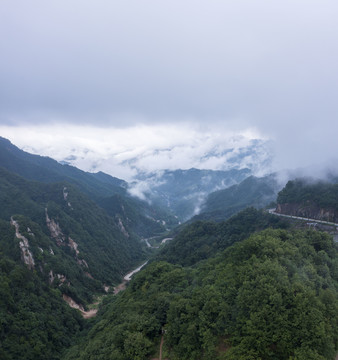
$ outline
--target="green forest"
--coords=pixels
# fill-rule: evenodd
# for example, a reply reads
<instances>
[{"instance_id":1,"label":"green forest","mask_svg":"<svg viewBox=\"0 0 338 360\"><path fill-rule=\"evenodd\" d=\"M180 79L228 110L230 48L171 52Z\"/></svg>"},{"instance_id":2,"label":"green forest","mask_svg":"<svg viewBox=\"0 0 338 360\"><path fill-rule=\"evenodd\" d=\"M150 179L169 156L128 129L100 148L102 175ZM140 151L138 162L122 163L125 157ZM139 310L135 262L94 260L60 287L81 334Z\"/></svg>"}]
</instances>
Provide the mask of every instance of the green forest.
<instances>
[{"instance_id":1,"label":"green forest","mask_svg":"<svg viewBox=\"0 0 338 360\"><path fill-rule=\"evenodd\" d=\"M184 267L161 261L153 262L134 278L127 290L119 295L106 300L94 327L66 355L66 360L85 359L146 359L156 355L163 332L165 356L173 360L218 359L333 359L336 353L338 330L337 278L338 274L337 250L329 235L322 233L267 229L229 247L215 256L192 267Z\"/></svg>"},{"instance_id":2,"label":"green forest","mask_svg":"<svg viewBox=\"0 0 338 360\"><path fill-rule=\"evenodd\" d=\"M332 235L271 214L261 208L277 194L273 175L260 179L250 177L234 187L210 195L205 203L210 205L207 213L178 226L178 219L169 211L128 195L125 182L102 173L90 174L69 166L64 166L53 160L25 153L0 137L0 360L158 360L162 349L162 360L334 360L338 352L338 246ZM277 198L280 203L312 201L321 206L337 209L337 183L310 183L301 179L287 183ZM126 273L148 260L147 265L127 283L123 278ZM89 319L83 317L84 312L94 307L98 308L97 316ZM72 309L67 303L68 299L83 310ZM114 287L119 285L123 291L114 295ZM161 244L163 238L172 239Z\"/></svg>"}]
</instances>

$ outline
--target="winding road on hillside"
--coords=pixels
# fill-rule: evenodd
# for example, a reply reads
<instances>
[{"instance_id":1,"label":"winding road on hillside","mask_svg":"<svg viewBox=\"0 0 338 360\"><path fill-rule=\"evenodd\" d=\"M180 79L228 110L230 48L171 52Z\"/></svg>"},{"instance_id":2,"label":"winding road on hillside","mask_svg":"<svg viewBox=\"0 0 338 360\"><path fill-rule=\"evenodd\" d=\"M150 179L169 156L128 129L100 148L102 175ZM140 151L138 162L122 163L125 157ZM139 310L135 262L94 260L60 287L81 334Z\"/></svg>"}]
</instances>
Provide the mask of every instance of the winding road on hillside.
<instances>
[{"instance_id":1,"label":"winding road on hillside","mask_svg":"<svg viewBox=\"0 0 338 360\"><path fill-rule=\"evenodd\" d=\"M156 235L155 237L147 238L143 239L143 240L146 244L148 248L158 249L161 246L152 246L149 241L150 240L157 238L158 238ZM171 238L166 238L162 239L160 245L161 245L167 242L168 241L170 241L174 239L170 237Z\"/></svg>"},{"instance_id":2,"label":"winding road on hillside","mask_svg":"<svg viewBox=\"0 0 338 360\"><path fill-rule=\"evenodd\" d=\"M309 218L307 218L295 216L284 214L278 213L274 210L276 209L269 209L268 212L273 215L289 218L299 220L316 223L329 225L338 227L338 223L335 223L321 220Z\"/></svg>"},{"instance_id":3,"label":"winding road on hillside","mask_svg":"<svg viewBox=\"0 0 338 360\"><path fill-rule=\"evenodd\" d=\"M104 295L98 300L89 306L93 308L89 309L91 310L85 311L83 306L79 304L76 303L73 299L68 296L64 294L63 299L67 302L69 306L76 309L80 311L83 317L83 318L88 319L93 317L97 315L98 307L102 299L105 295ZM133 275L141 270L148 262L147 260L145 263L128 273L124 276L123 281L123 282L118 285L119 286L114 287L114 293L115 295L119 293L121 291L125 290L127 284L131 279Z\"/></svg>"},{"instance_id":4,"label":"winding road on hillside","mask_svg":"<svg viewBox=\"0 0 338 360\"><path fill-rule=\"evenodd\" d=\"M95 316L96 316L98 309L98 305L100 304L100 300L95 302L94 303L90 305L91 309L87 311L84 310L83 306L78 304L72 299L64 296L64 300L73 308L75 308L81 311L83 317L87 319L91 318ZM122 283L114 287L113 293L115 295L122 291L126 289L127 284L131 279L133 275L141 270L148 262L148 260L141 265L135 269L126 274L123 279ZM153 248L159 248L159 246L152 246L148 241L156 237L151 237L153 238L144 239L148 247ZM166 238L162 239L161 244L163 244L173 239L174 238ZM109 290L109 287L107 287L107 290Z\"/></svg>"},{"instance_id":5,"label":"winding road on hillside","mask_svg":"<svg viewBox=\"0 0 338 360\"><path fill-rule=\"evenodd\" d=\"M123 282L118 285L119 286L114 287L114 293L115 295L122 291L126 289L126 285L131 279L133 275L141 270L148 262L147 260L146 262L142 264L142 265L125 275L123 279Z\"/></svg>"}]
</instances>

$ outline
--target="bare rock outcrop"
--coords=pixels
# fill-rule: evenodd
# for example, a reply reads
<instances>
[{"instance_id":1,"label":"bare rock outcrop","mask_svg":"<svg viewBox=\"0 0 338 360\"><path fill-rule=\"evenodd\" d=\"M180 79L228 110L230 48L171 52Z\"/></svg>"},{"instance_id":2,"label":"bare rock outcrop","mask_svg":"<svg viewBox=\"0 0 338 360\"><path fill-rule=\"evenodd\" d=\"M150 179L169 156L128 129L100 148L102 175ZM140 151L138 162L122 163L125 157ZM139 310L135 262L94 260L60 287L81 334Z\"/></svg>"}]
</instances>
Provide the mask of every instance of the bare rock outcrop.
<instances>
[{"instance_id":1,"label":"bare rock outcrop","mask_svg":"<svg viewBox=\"0 0 338 360\"><path fill-rule=\"evenodd\" d=\"M318 206L309 202L304 204L292 203L277 204L276 212L282 214L301 217L325 221L333 222L337 222L338 218L338 214L332 209L325 209Z\"/></svg>"},{"instance_id":2,"label":"bare rock outcrop","mask_svg":"<svg viewBox=\"0 0 338 360\"><path fill-rule=\"evenodd\" d=\"M33 256L29 248L29 243L28 239L19 232L19 226L18 222L13 219L13 217L11 217L11 223L14 227L15 225L16 233L16 237L20 240L19 244L21 251L21 255L23 262L27 265L29 269L34 269L35 263Z\"/></svg>"},{"instance_id":3,"label":"bare rock outcrop","mask_svg":"<svg viewBox=\"0 0 338 360\"><path fill-rule=\"evenodd\" d=\"M48 215L47 208L45 209L46 219L46 223L49 230L51 234L51 236L56 242L58 246L60 246L64 244L65 240L65 236L62 231L59 225L54 219L50 219Z\"/></svg>"},{"instance_id":4,"label":"bare rock outcrop","mask_svg":"<svg viewBox=\"0 0 338 360\"><path fill-rule=\"evenodd\" d=\"M73 239L69 237L68 240L68 246L72 248L75 252L77 256L79 254L78 245Z\"/></svg>"},{"instance_id":5,"label":"bare rock outcrop","mask_svg":"<svg viewBox=\"0 0 338 360\"><path fill-rule=\"evenodd\" d=\"M67 190L67 187L64 187L63 190L63 195L64 199L67 203L68 207L72 208L71 204L68 200L68 194L69 194Z\"/></svg>"},{"instance_id":6,"label":"bare rock outcrop","mask_svg":"<svg viewBox=\"0 0 338 360\"><path fill-rule=\"evenodd\" d=\"M120 230L123 234L125 237L129 238L129 234L125 228L121 219L118 215L117 218L118 222L118 226Z\"/></svg>"}]
</instances>

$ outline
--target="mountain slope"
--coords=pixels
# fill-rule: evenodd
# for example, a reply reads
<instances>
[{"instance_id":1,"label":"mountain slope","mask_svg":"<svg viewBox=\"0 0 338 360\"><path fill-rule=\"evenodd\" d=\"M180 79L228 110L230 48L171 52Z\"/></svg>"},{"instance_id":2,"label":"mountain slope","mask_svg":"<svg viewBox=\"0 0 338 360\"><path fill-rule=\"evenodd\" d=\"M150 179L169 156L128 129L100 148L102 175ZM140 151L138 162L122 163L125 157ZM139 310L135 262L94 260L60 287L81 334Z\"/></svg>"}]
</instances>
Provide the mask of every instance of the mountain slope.
<instances>
[{"instance_id":1,"label":"mountain slope","mask_svg":"<svg viewBox=\"0 0 338 360\"><path fill-rule=\"evenodd\" d=\"M82 340L67 353L65 360L96 359L99 353L102 360L111 359L121 360L157 358L160 341L163 345L163 358L175 360L210 360L264 359L271 360L298 359L333 360L337 350L338 327L337 274L337 251L329 235L312 232L290 232L270 229L253 235L249 238L230 247L215 257L200 263L196 268L183 267L162 262L151 263L133 279L126 291L106 303L95 326Z\"/></svg>"},{"instance_id":2,"label":"mountain slope","mask_svg":"<svg viewBox=\"0 0 338 360\"><path fill-rule=\"evenodd\" d=\"M30 154L21 150L12 144L6 139L0 137L0 165L8 170L17 174L29 180L33 180L48 183L65 181L77 185L81 190L85 192L93 198L97 198L117 193L125 193L126 183L122 180L114 178L108 175L96 174L87 173L69 165L62 165L56 161L50 158L37 155Z\"/></svg>"},{"instance_id":3,"label":"mountain slope","mask_svg":"<svg viewBox=\"0 0 338 360\"><path fill-rule=\"evenodd\" d=\"M14 261L2 253L0 261L0 358L4 360L58 360L64 350L72 344L72 340L79 330L84 327L84 321L79 313L75 310L70 308L62 298L60 290L56 288L52 288L35 272L30 270L24 265ZM3 251L3 236L9 233L7 228L9 224L0 220L0 251Z\"/></svg>"},{"instance_id":4,"label":"mountain slope","mask_svg":"<svg viewBox=\"0 0 338 360\"><path fill-rule=\"evenodd\" d=\"M338 222L338 184L334 182L334 184L321 181L315 181L308 179L297 179L293 181L289 181L283 189L279 192L277 200L277 212L284 214L334 222Z\"/></svg>"},{"instance_id":5,"label":"mountain slope","mask_svg":"<svg viewBox=\"0 0 338 360\"><path fill-rule=\"evenodd\" d=\"M262 211L254 208L248 208L241 211L227 220L217 223L209 221L196 221L187 225L164 247L155 255L154 260L159 261L164 261L185 266L190 266L194 265L200 261L211 257L235 243L243 240L253 233L269 228L287 228L288 224L282 219Z\"/></svg>"},{"instance_id":6,"label":"mountain slope","mask_svg":"<svg viewBox=\"0 0 338 360\"><path fill-rule=\"evenodd\" d=\"M252 206L258 208L264 207L276 199L277 194L280 188L273 174L260 178L252 176L247 178L240 183L232 186L226 189L217 191L210 194L203 205L200 214L195 217L194 219L222 221L243 209Z\"/></svg>"},{"instance_id":7,"label":"mountain slope","mask_svg":"<svg viewBox=\"0 0 338 360\"><path fill-rule=\"evenodd\" d=\"M20 234L26 238L35 263L35 268L39 269L47 276L59 283L61 277L64 292L71 293L84 304L91 299L92 294L99 291L103 292L103 285L118 282L123 274L143 258L140 242L133 236L123 232L120 225L102 209L74 187L66 183L48 184L28 181L18 176L0 168L0 202L5 205L0 208L0 218L8 222L12 219L12 223L16 222Z\"/></svg>"},{"instance_id":8,"label":"mountain slope","mask_svg":"<svg viewBox=\"0 0 338 360\"><path fill-rule=\"evenodd\" d=\"M245 169L239 170L235 169L226 171L202 170L193 168L188 170L181 170L165 171L157 173L139 175L136 183L130 185L132 193L141 194L154 203L169 209L182 221L186 221L199 211L200 207L208 194L218 189L223 189L238 183L251 174L250 169Z\"/></svg>"},{"instance_id":9,"label":"mountain slope","mask_svg":"<svg viewBox=\"0 0 338 360\"><path fill-rule=\"evenodd\" d=\"M66 182L75 186L87 195L98 204L110 210L109 214L114 217L122 217L123 222L127 224L127 219L135 217L135 211L137 214L137 220L142 229L149 227L156 229L156 231L165 231L167 227L159 225L164 221L170 226L177 224L178 222L173 215L166 211L139 199L129 195L127 191L128 184L124 181L103 173L88 173L68 165L63 165L50 158L30 154L19 149L6 139L0 137L0 166L27 179L45 183ZM111 211L113 207L112 203L117 197L119 202L125 209L125 214ZM136 235L145 236L144 232L137 234L137 227L130 227L130 232L134 231Z\"/></svg>"}]
</instances>

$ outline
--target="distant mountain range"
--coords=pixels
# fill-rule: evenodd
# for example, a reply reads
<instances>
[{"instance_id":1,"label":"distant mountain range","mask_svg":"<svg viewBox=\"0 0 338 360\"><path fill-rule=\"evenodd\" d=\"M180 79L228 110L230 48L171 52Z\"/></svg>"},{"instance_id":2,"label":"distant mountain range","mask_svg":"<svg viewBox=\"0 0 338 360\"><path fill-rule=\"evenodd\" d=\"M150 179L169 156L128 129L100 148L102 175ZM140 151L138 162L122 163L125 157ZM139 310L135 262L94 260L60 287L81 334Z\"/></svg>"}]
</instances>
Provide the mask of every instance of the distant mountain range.
<instances>
[{"instance_id":1,"label":"distant mountain range","mask_svg":"<svg viewBox=\"0 0 338 360\"><path fill-rule=\"evenodd\" d=\"M149 218L153 218L174 224L177 221L183 222L195 215L200 213L209 194L215 191L221 190L237 184L260 169L267 167L270 159L264 140L253 140L245 147L222 149L212 149L203 155L199 162L206 163L211 160L224 161L224 170L204 170L193 168L185 170L180 169L174 170L164 170L149 172L142 170L140 166L143 162L163 153L172 153L175 149L157 150L125 161L121 164L131 168L136 172L134 178L130 183L101 172L83 172L70 164L76 165L79 161L88 161L84 158L78 159L78 155L71 154L59 163L49 158L29 154L15 147L3 138L0 144L7 144L7 150L11 148L9 155L13 157L6 166L10 170L34 180L43 181L50 181L50 179L62 179L76 184L94 200L99 200L100 205L111 211L112 207L107 204L107 198L119 194L124 198L130 194L128 202L144 206L151 204L152 210L155 206L159 214L161 209L166 213L161 215L163 219L158 219L149 209L142 212ZM103 160L99 159L99 164L86 165L93 169L105 168L110 159ZM42 165L49 170L38 171ZM23 164L26 160L30 164L30 168ZM170 214L178 220L170 218ZM85 156L85 150L81 156ZM34 171L29 170L33 167Z\"/></svg>"},{"instance_id":2,"label":"distant mountain range","mask_svg":"<svg viewBox=\"0 0 338 360\"><path fill-rule=\"evenodd\" d=\"M252 173L249 169L221 171L192 169L184 170L165 171L156 173L139 175L137 180L129 185L129 192L135 195L148 200L159 206L169 208L181 221L185 221L199 213L208 195L213 192L239 183Z\"/></svg>"},{"instance_id":3,"label":"distant mountain range","mask_svg":"<svg viewBox=\"0 0 338 360\"><path fill-rule=\"evenodd\" d=\"M107 147L104 157L97 149L80 144L72 146L67 145L67 150L32 144L24 146L25 151L36 154L45 154L56 159L62 164L71 165L90 172L97 172L101 171L130 181L145 173L153 173L166 170L187 169L191 168L220 170L227 171L233 169L238 170L248 168L254 174L266 172L272 161L270 142L262 139L248 139L243 136L234 136L223 143L219 141L201 144L199 139L196 144L181 144L164 147L151 144L141 151L141 149L121 151L111 150Z\"/></svg>"},{"instance_id":4,"label":"distant mountain range","mask_svg":"<svg viewBox=\"0 0 338 360\"><path fill-rule=\"evenodd\" d=\"M225 189L213 192L209 194L204 203L199 214L192 219L195 220L207 220L222 221L226 219L247 207L263 208L270 203L275 201L278 193L281 190L282 186L278 180L278 174L271 174L260 178L252 176L248 177L238 184L233 185Z\"/></svg>"}]
</instances>

